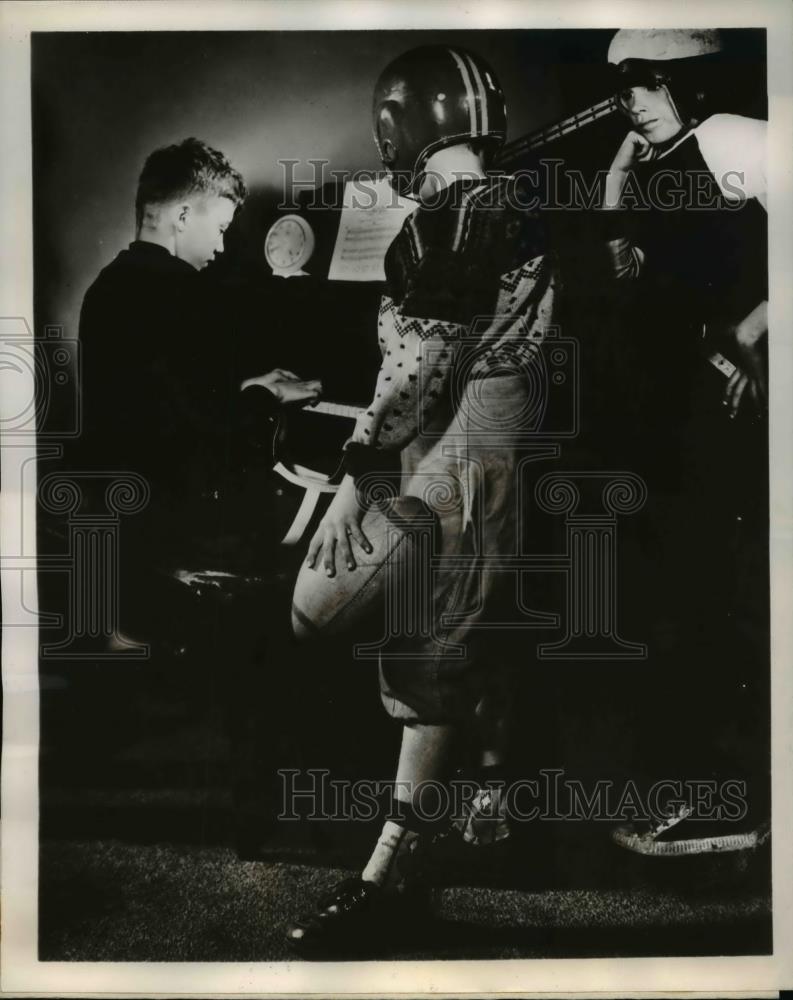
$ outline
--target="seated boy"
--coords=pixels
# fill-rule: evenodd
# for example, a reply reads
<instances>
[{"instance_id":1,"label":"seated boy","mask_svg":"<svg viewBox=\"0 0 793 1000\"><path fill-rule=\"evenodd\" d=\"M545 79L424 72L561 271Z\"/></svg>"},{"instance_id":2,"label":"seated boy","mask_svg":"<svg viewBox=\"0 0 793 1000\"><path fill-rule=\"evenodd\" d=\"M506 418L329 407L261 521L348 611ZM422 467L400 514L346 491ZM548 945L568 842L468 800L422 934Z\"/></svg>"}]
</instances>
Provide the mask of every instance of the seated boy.
<instances>
[{"instance_id":1,"label":"seated boy","mask_svg":"<svg viewBox=\"0 0 793 1000\"><path fill-rule=\"evenodd\" d=\"M140 176L136 200L136 239L102 270L85 295L80 320L83 431L79 449L79 460L90 467L137 471L146 478L152 491L148 511L149 530L156 525L154 547L173 547L191 526L208 532L237 485L232 474L249 431L274 414L277 403L300 403L318 398L319 382L304 382L280 369L247 381L241 393L242 377L235 364L236 346L221 302L215 301L198 272L223 250L223 235L246 195L244 180L221 153L194 138L151 153Z\"/></svg>"},{"instance_id":2,"label":"seated boy","mask_svg":"<svg viewBox=\"0 0 793 1000\"><path fill-rule=\"evenodd\" d=\"M192 606L186 625L191 642L204 656L214 686L217 662L223 663L222 690L228 698L230 736L237 760L236 781L250 791L261 778L261 770L251 764L251 743L261 743L269 731L253 713L261 709L267 673L260 662L281 628L276 611L278 540L266 518L267 483L274 419L281 404L299 404L318 398L321 385L279 369L253 377L237 368L235 338L225 307L198 274L224 247L224 233L247 194L243 179L222 154L193 137L151 153L142 170L136 196L136 239L102 270L85 295L80 320L83 432L69 464L74 470L136 472L146 480L151 495L144 512L123 521L121 533L121 627L148 639L174 640L176 607ZM188 584L202 576L212 585L204 589ZM152 635L154 618L165 632Z\"/></svg>"}]
</instances>

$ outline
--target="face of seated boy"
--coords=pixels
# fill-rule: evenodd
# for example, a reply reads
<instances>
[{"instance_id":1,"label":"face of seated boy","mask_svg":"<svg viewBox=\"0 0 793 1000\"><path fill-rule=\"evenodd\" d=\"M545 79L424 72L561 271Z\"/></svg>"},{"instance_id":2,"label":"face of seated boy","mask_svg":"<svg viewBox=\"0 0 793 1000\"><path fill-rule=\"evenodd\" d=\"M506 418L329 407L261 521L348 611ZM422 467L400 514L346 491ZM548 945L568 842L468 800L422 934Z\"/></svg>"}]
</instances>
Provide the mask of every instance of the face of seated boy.
<instances>
[{"instance_id":1,"label":"face of seated boy","mask_svg":"<svg viewBox=\"0 0 793 1000\"><path fill-rule=\"evenodd\" d=\"M681 130L683 126L671 101L665 85L627 87L618 93L618 102L623 112L629 119L633 128L646 138L653 145L664 143L676 136Z\"/></svg>"},{"instance_id":2,"label":"face of seated boy","mask_svg":"<svg viewBox=\"0 0 793 1000\"><path fill-rule=\"evenodd\" d=\"M174 252L176 256L200 270L214 259L215 254L221 254L224 249L223 236L233 217L236 207L233 201L228 198L206 194L197 194L186 199L173 207L174 229Z\"/></svg>"}]
</instances>

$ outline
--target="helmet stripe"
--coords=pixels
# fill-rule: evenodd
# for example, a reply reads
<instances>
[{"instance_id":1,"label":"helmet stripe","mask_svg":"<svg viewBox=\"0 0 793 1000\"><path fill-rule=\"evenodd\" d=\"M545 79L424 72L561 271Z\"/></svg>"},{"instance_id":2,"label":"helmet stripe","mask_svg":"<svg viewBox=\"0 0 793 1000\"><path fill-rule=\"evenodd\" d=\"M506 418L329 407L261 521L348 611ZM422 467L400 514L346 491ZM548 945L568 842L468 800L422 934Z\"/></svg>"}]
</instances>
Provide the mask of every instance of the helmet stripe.
<instances>
[{"instance_id":1,"label":"helmet stripe","mask_svg":"<svg viewBox=\"0 0 793 1000\"><path fill-rule=\"evenodd\" d=\"M482 119L481 128L481 134L485 135L489 134L488 106L487 91L478 67L476 63L470 55L465 56L471 68L473 78L477 88Z\"/></svg>"},{"instance_id":2,"label":"helmet stripe","mask_svg":"<svg viewBox=\"0 0 793 1000\"><path fill-rule=\"evenodd\" d=\"M470 128L470 135L476 135L480 134L477 128L476 115L476 108L477 104L470 75L462 58L454 49L448 49L456 63L464 84L468 101L469 108Z\"/></svg>"}]
</instances>

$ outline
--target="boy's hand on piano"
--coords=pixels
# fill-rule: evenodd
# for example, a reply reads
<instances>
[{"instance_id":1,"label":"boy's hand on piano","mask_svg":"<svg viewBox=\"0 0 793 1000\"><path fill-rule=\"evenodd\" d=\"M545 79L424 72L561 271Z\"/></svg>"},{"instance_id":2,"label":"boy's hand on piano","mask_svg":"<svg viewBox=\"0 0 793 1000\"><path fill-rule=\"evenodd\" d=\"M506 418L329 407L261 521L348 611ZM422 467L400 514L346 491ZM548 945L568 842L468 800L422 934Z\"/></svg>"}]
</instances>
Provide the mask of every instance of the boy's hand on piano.
<instances>
[{"instance_id":1,"label":"boy's hand on piano","mask_svg":"<svg viewBox=\"0 0 793 1000\"><path fill-rule=\"evenodd\" d=\"M295 373L282 369L276 369L266 374L245 380L241 385L242 391L252 386L261 386L269 391L275 396L279 403L288 404L315 402L320 398L322 391L322 383L318 380L303 380Z\"/></svg>"}]
</instances>

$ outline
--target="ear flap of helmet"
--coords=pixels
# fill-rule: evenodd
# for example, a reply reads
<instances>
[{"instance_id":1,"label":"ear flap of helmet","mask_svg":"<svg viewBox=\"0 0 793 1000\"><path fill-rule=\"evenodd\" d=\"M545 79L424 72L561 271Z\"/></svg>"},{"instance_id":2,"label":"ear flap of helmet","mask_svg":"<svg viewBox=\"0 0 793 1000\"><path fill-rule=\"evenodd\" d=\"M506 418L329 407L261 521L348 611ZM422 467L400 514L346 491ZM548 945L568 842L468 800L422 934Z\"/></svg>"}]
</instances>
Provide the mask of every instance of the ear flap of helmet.
<instances>
[{"instance_id":1,"label":"ear flap of helmet","mask_svg":"<svg viewBox=\"0 0 793 1000\"><path fill-rule=\"evenodd\" d=\"M414 194L414 177L413 164L408 162L409 155L406 155L406 139L404 119L404 108L398 101L386 100L375 107L374 136L382 164L389 173L389 183L398 194L409 196Z\"/></svg>"},{"instance_id":2,"label":"ear flap of helmet","mask_svg":"<svg viewBox=\"0 0 793 1000\"><path fill-rule=\"evenodd\" d=\"M396 101L385 101L376 109L375 124L375 139L383 165L390 170L396 169L399 164L399 148L400 120L402 116L402 109Z\"/></svg>"}]
</instances>

